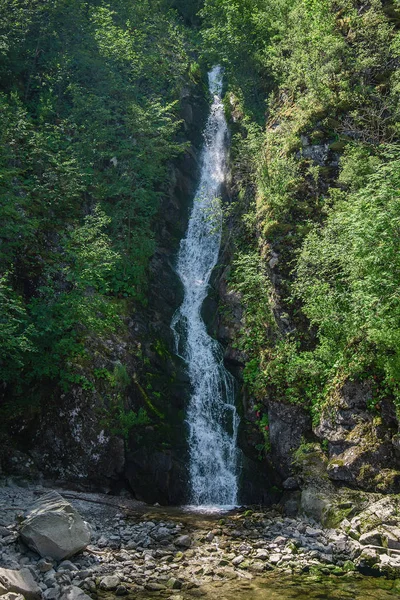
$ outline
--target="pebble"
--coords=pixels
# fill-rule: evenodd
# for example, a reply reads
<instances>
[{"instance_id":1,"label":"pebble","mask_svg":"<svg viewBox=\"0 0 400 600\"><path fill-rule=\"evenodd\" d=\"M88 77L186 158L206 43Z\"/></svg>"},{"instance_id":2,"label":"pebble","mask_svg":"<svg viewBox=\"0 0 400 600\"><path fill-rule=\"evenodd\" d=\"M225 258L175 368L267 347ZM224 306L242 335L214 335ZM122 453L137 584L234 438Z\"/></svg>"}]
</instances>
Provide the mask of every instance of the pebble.
<instances>
[{"instance_id":1,"label":"pebble","mask_svg":"<svg viewBox=\"0 0 400 600\"><path fill-rule=\"evenodd\" d=\"M163 597L178 600L180 591L189 591L193 597L204 595L201 585L208 583L222 585L224 581L237 578L241 581L255 577L263 577L265 572L274 569L281 573L306 572L316 568L320 573L344 573L340 566L353 559L352 568L356 569L361 553L363 564L378 559L383 567L391 567L397 559L382 548L382 553L370 552L355 539L354 530L352 536L342 530L322 530L311 520L294 518L285 520L275 511L252 513L248 518L239 513L223 517L219 525L208 523L196 525L191 521L177 523L174 517L148 520L143 516L126 517L121 514L117 516L111 511L108 517L103 516L104 507L96 508L85 507L84 517L90 522L94 533L92 543L88 551L57 564L49 559L40 557L26 549L22 551L17 540L18 534L12 522L5 520L0 526L0 542L4 542L3 532L13 541L0 547L2 563L7 567L19 569L25 564L43 591L43 600L86 600L89 593L95 597L100 589L112 593L113 597L134 596L149 592L160 592ZM23 506L29 493L29 487L16 502ZM3 516L0 508L0 523Z\"/></svg>"}]
</instances>

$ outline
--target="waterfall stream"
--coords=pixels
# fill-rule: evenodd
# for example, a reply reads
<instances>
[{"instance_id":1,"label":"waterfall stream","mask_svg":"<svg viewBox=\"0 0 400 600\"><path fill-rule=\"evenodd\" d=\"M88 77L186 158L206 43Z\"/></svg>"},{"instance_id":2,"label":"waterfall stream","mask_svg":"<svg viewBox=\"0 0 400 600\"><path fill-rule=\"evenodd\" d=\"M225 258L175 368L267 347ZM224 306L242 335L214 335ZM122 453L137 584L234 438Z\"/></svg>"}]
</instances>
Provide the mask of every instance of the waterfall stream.
<instances>
[{"instance_id":1,"label":"waterfall stream","mask_svg":"<svg viewBox=\"0 0 400 600\"><path fill-rule=\"evenodd\" d=\"M209 72L209 87L213 100L205 130L200 183L196 193L186 236L181 242L177 263L177 271L184 288L184 301L174 316L171 326L174 332L177 352L186 362L191 385L191 394L186 417L189 431L188 438L190 457L189 471L190 477L191 503L198 506L203 505L233 506L237 504L238 486L238 462L237 435L239 419L235 406L235 381L224 367L222 351L218 342L209 336L201 316L201 307L207 295L211 273L217 262L221 243L222 213L220 196L226 173L226 164L228 131L221 98L222 90L222 70L218 65Z\"/></svg>"}]
</instances>

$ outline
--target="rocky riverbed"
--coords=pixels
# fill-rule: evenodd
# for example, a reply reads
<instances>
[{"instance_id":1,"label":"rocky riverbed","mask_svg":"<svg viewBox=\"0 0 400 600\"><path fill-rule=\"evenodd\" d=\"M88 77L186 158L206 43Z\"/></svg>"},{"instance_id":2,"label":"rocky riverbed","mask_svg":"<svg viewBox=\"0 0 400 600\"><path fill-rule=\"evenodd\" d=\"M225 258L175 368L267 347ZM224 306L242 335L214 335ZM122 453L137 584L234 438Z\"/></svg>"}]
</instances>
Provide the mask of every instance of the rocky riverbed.
<instances>
[{"instance_id":1,"label":"rocky riverbed","mask_svg":"<svg viewBox=\"0 0 400 600\"><path fill-rule=\"evenodd\" d=\"M203 513L149 506L126 499L58 490L89 526L90 540L80 552L66 559L54 558L56 552L66 552L66 540L55 540L55 545L48 547L53 556L40 556L23 542L42 544L45 536L38 530L34 542L27 537L26 510L50 490L39 486L19 487L11 483L0 487L0 596L9 599L82 600L119 597L144 598L163 597L178 600L197 597L230 597L257 598L266 584L272 590L287 581L286 590L300 586L329 585L342 590L340 598L368 598L365 581L375 581L362 575L385 575L379 580L383 595L370 597L389 598L400 591L400 541L398 498L393 496L379 497L372 494L363 510L352 517L344 518L336 528L322 527L310 518L285 517L278 506L268 510L237 510L225 513ZM364 596L349 595L343 587L346 580L353 585L356 580L363 581ZM17 583L6 584L11 572ZM81 527L78 537L87 535L86 530ZM72 513L65 502L71 524ZM18 576L23 580L18 589Z\"/></svg>"}]
</instances>

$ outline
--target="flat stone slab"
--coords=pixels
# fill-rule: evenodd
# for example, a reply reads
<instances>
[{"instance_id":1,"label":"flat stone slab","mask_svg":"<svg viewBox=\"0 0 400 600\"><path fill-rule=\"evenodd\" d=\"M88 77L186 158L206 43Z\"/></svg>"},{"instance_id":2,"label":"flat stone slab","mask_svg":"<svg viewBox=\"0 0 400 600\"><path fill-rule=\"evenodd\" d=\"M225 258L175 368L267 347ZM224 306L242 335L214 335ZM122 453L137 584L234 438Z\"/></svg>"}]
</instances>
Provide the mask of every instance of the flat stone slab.
<instances>
[{"instance_id":1,"label":"flat stone slab","mask_svg":"<svg viewBox=\"0 0 400 600\"><path fill-rule=\"evenodd\" d=\"M37 584L28 568L23 568L19 570L4 569L0 567L0 590L3 589L7 592L15 592L16 594L20 594L27 600L38 600L42 598L42 593L41 589Z\"/></svg>"}]
</instances>

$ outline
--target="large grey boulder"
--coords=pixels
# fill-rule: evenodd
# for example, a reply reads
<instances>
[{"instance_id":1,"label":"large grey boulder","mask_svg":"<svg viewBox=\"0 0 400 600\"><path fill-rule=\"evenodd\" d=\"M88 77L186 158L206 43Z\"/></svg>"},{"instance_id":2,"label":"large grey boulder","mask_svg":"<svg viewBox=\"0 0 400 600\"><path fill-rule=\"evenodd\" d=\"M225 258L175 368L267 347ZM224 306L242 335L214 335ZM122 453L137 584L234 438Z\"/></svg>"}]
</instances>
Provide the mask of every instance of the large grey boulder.
<instances>
[{"instance_id":1,"label":"large grey boulder","mask_svg":"<svg viewBox=\"0 0 400 600\"><path fill-rule=\"evenodd\" d=\"M19 570L13 570L0 568L0 593L2 597L4 592L15 592L16 594L20 594L27 600L38 600L42 598L42 593L40 588L35 581L32 574L28 568L23 568Z\"/></svg>"},{"instance_id":2,"label":"large grey boulder","mask_svg":"<svg viewBox=\"0 0 400 600\"><path fill-rule=\"evenodd\" d=\"M31 548L43 557L49 557L58 561L65 559L83 550L89 544L91 536L89 526L69 502L56 492L49 492L36 501L27 514L20 531L22 540Z\"/></svg>"}]
</instances>

